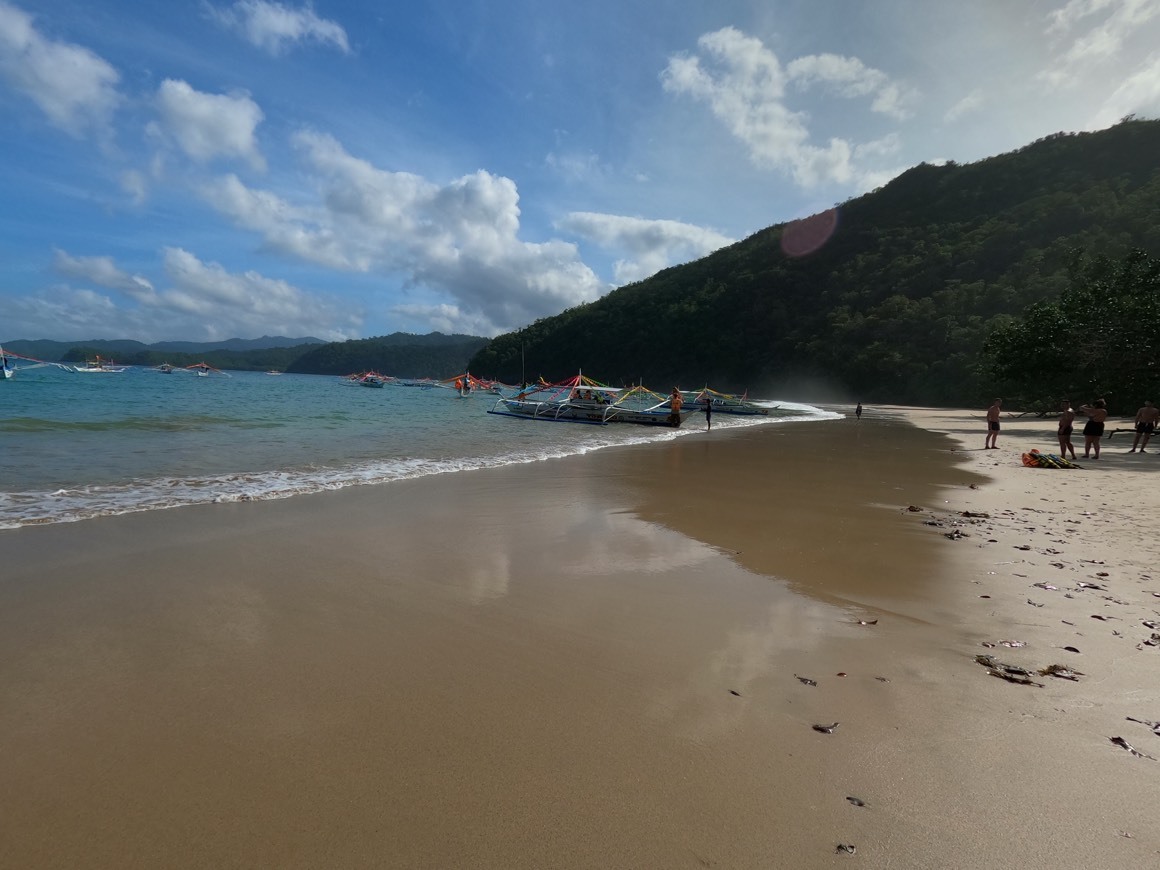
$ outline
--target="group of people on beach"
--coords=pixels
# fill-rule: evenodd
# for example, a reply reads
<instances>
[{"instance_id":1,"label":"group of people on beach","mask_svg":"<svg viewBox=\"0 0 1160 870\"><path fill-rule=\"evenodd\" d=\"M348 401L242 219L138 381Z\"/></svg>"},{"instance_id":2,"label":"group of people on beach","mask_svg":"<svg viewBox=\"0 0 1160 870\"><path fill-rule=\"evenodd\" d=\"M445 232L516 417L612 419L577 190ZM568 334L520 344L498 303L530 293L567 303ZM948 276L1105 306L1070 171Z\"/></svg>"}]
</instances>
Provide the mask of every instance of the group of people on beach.
<instances>
[{"instance_id":1,"label":"group of people on beach","mask_svg":"<svg viewBox=\"0 0 1160 870\"><path fill-rule=\"evenodd\" d=\"M1105 400L1101 398L1081 406L1077 411L1088 417L1083 429L1085 459L1099 459L1101 440L1104 434L1108 413ZM1134 420L1135 438L1130 453L1143 453L1160 420L1160 410L1149 399L1138 411ZM1077 410L1071 407L1070 401L1065 399L1061 403L1057 434L1061 457L1076 459L1076 452L1071 441ZM997 449L997 439L1001 430L1000 419L1002 400L997 397L986 412L987 432L984 449Z\"/></svg>"}]
</instances>

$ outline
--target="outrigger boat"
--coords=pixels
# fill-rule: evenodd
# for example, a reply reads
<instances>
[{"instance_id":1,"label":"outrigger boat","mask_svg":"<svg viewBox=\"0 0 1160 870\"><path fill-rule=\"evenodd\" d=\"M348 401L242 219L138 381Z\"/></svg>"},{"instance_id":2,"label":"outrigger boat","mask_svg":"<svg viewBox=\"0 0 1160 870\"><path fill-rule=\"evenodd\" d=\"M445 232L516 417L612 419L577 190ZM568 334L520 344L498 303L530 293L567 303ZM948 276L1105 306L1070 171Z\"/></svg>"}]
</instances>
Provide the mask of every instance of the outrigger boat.
<instances>
[{"instance_id":1,"label":"outrigger boat","mask_svg":"<svg viewBox=\"0 0 1160 870\"><path fill-rule=\"evenodd\" d=\"M75 371L73 367L62 363L45 361L13 353L0 347L0 382L12 379L17 371L48 367L54 367L70 372ZM31 365L15 365L12 360L18 360L29 363Z\"/></svg>"},{"instance_id":2,"label":"outrigger boat","mask_svg":"<svg viewBox=\"0 0 1160 870\"><path fill-rule=\"evenodd\" d=\"M452 389L461 397L489 394L496 395L504 395L504 389L507 385L497 381L477 377L468 372L435 382L435 386Z\"/></svg>"},{"instance_id":3,"label":"outrigger boat","mask_svg":"<svg viewBox=\"0 0 1160 870\"><path fill-rule=\"evenodd\" d=\"M76 373L122 373L127 370L128 366L118 366L111 360L104 359L98 354L94 359L86 360L83 366L81 365L71 367L71 370Z\"/></svg>"},{"instance_id":4,"label":"outrigger boat","mask_svg":"<svg viewBox=\"0 0 1160 870\"><path fill-rule=\"evenodd\" d=\"M641 386L624 389L610 387L579 374L555 385L543 382L522 389L514 396L500 398L488 413L536 420L604 425L615 423L626 423L676 428L698 409L683 406L680 411L673 412L668 398Z\"/></svg>"},{"instance_id":5,"label":"outrigger boat","mask_svg":"<svg viewBox=\"0 0 1160 870\"><path fill-rule=\"evenodd\" d=\"M202 362L185 367L185 370L194 372L199 377L208 377L212 374L220 375L224 377L231 377L229 374L214 367L203 361Z\"/></svg>"},{"instance_id":6,"label":"outrigger boat","mask_svg":"<svg viewBox=\"0 0 1160 870\"><path fill-rule=\"evenodd\" d=\"M382 375L373 371L355 373L339 378L341 384L348 385L361 386L373 388L383 388L387 382L395 380L389 376Z\"/></svg>"},{"instance_id":7,"label":"outrigger boat","mask_svg":"<svg viewBox=\"0 0 1160 870\"><path fill-rule=\"evenodd\" d=\"M746 395L738 396L720 392L711 389L706 386L702 390L694 391L681 391L685 403L693 406L695 410L704 411L707 406L711 406L713 413L753 416L769 416L771 409L748 400Z\"/></svg>"}]
</instances>

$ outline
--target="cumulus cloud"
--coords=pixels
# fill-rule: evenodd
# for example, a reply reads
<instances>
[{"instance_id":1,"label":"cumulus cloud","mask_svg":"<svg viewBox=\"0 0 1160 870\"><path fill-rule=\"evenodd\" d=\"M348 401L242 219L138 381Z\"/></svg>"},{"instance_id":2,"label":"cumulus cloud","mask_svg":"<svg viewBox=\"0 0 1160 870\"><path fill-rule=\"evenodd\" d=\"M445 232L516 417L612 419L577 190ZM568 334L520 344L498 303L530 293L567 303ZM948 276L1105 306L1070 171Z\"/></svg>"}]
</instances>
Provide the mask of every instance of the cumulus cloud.
<instances>
[{"instance_id":1,"label":"cumulus cloud","mask_svg":"<svg viewBox=\"0 0 1160 870\"><path fill-rule=\"evenodd\" d=\"M673 56L660 76L665 90L707 103L715 116L747 147L754 163L788 172L800 186L809 187L825 182L848 183L859 174L853 163L854 146L842 138L831 138L825 147L811 143L807 114L790 110L785 98L790 85L803 90L819 86L840 97L870 99L870 110L898 119L906 117L915 94L880 71L867 66L857 59L828 54L804 56L783 67L778 57L758 40L730 27L700 37L701 56Z\"/></svg>"},{"instance_id":2,"label":"cumulus cloud","mask_svg":"<svg viewBox=\"0 0 1160 870\"><path fill-rule=\"evenodd\" d=\"M803 90L817 83L836 94L848 98L871 97L871 110L901 120L910 116L909 104L915 96L912 90L894 82L882 71L867 66L857 59L827 53L802 57L791 61L785 68L790 81Z\"/></svg>"},{"instance_id":3,"label":"cumulus cloud","mask_svg":"<svg viewBox=\"0 0 1160 870\"><path fill-rule=\"evenodd\" d=\"M53 125L76 137L92 132L103 138L111 136L110 121L113 113L122 100L116 86L120 77L114 67L87 48L70 43L49 39L35 29L31 16L4 0L0 0L0 77L8 86L32 100L45 114Z\"/></svg>"},{"instance_id":4,"label":"cumulus cloud","mask_svg":"<svg viewBox=\"0 0 1160 870\"><path fill-rule=\"evenodd\" d=\"M208 202L239 225L259 233L269 246L312 262L353 271L378 271L403 276L409 286L430 289L445 296L430 309L437 316L476 323L481 334L491 334L596 298L608 289L580 259L575 246L558 240L535 243L519 240L520 216L518 191L513 181L481 170L441 186L411 173L386 171L350 154L331 136L307 131L296 135L295 142L318 190L318 200L294 204L268 191L252 190L235 176L226 176L204 189Z\"/></svg>"},{"instance_id":5,"label":"cumulus cloud","mask_svg":"<svg viewBox=\"0 0 1160 870\"><path fill-rule=\"evenodd\" d=\"M149 280L141 276L128 273L118 268L111 257L105 256L83 257L75 257L57 248L55 252L54 268L63 275L91 282L110 289L120 290L140 302L151 302L155 297L154 288Z\"/></svg>"},{"instance_id":6,"label":"cumulus cloud","mask_svg":"<svg viewBox=\"0 0 1160 870\"><path fill-rule=\"evenodd\" d=\"M295 45L310 42L333 46L345 54L350 52L348 37L343 27L334 21L320 18L309 4L296 8L265 0L239 0L230 7L221 9L210 7L210 16L226 28L235 31L252 44L277 56Z\"/></svg>"},{"instance_id":7,"label":"cumulus cloud","mask_svg":"<svg viewBox=\"0 0 1160 870\"><path fill-rule=\"evenodd\" d=\"M70 279L68 284L55 286L40 293L9 300L6 316L10 330L30 335L52 335L67 339L131 336L148 341L174 337L215 340L241 335L278 333L291 336L311 335L330 340L344 340L359 334L363 314L349 305L251 270L234 274L215 262L205 262L182 248L164 248L161 257L167 286L159 291L149 279L123 270L109 256L76 256L57 250L54 265L58 272Z\"/></svg>"},{"instance_id":8,"label":"cumulus cloud","mask_svg":"<svg viewBox=\"0 0 1160 870\"><path fill-rule=\"evenodd\" d=\"M615 281L621 284L644 279L669 266L699 258L736 241L711 230L691 224L668 220L651 220L633 217L575 211L556 223L557 228L594 242L607 249L628 252L631 257L615 261L614 270Z\"/></svg>"},{"instance_id":9,"label":"cumulus cloud","mask_svg":"<svg viewBox=\"0 0 1160 870\"><path fill-rule=\"evenodd\" d=\"M1143 32L1146 24L1160 15L1160 2L1156 0L1071 0L1065 6L1049 13L1046 32L1064 45L1050 65L1039 74L1040 79L1054 88L1079 84L1085 72L1104 64L1122 61L1121 53L1127 41Z\"/></svg>"},{"instance_id":10,"label":"cumulus cloud","mask_svg":"<svg viewBox=\"0 0 1160 870\"><path fill-rule=\"evenodd\" d=\"M184 81L168 79L159 87L157 103L164 131L192 159L203 162L219 157L244 159L257 169L264 169L265 163L256 143L255 131L264 116L257 104L246 93L213 94L197 91Z\"/></svg>"}]
</instances>

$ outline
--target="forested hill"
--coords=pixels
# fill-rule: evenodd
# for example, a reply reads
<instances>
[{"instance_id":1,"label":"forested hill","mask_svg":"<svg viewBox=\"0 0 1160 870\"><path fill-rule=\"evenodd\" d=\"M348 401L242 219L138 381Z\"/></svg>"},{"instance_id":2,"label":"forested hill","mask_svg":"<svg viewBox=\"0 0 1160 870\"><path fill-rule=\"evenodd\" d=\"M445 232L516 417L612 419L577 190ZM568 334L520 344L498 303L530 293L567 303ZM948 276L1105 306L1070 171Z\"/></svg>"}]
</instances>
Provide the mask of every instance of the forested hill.
<instances>
[{"instance_id":1,"label":"forested hill","mask_svg":"<svg viewBox=\"0 0 1160 870\"><path fill-rule=\"evenodd\" d=\"M513 382L522 376L560 378L580 370L606 382L642 381L659 389L677 384L785 395L822 389L872 402L961 403L983 400L991 386L979 372L979 354L988 333L1033 302L1056 297L1067 284L1067 267L1075 252L1119 258L1135 247L1160 256L1160 121L1127 120L1098 133L1052 135L1017 151L966 165L917 165L880 189L806 221L774 226L700 260L617 289L604 298L497 338L470 361L472 372ZM832 225L832 235L814 251L803 252Z\"/></svg>"},{"instance_id":2,"label":"forested hill","mask_svg":"<svg viewBox=\"0 0 1160 870\"><path fill-rule=\"evenodd\" d=\"M426 335L396 333L386 336L327 344L309 349L286 368L288 372L339 375L371 370L398 377L450 377L465 372L470 357L489 342L486 338L457 334L447 335L434 332Z\"/></svg>"}]
</instances>

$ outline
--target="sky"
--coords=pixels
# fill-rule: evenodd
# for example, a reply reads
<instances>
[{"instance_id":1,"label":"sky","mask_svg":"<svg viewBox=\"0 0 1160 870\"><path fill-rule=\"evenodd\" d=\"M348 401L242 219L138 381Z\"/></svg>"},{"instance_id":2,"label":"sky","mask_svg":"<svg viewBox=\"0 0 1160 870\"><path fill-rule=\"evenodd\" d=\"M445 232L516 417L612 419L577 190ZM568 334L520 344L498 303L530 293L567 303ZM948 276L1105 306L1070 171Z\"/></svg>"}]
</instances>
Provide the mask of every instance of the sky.
<instances>
[{"instance_id":1,"label":"sky","mask_svg":"<svg viewBox=\"0 0 1160 870\"><path fill-rule=\"evenodd\" d=\"M342 340L401 332L494 335L527 325L738 241L768 226L814 214L877 187L918 162L973 161L1018 148L1053 132L1103 129L1129 114L1160 117L1160 0L973 0L967 3L878 0L592 0L572 5L536 0L413 0L409 4L348 0L194 0L146 4L136 0L0 0L0 339L110 339L214 341L275 335Z\"/></svg>"}]
</instances>

